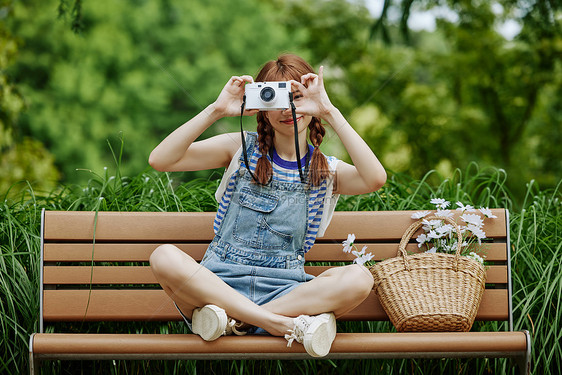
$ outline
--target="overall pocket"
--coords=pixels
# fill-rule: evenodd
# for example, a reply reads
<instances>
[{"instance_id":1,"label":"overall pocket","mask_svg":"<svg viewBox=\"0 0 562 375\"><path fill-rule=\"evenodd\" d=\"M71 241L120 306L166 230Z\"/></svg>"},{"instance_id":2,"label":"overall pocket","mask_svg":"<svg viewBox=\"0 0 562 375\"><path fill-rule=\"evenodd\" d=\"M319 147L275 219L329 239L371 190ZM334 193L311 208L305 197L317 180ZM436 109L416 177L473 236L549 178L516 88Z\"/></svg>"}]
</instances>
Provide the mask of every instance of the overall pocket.
<instances>
[{"instance_id":1,"label":"overall pocket","mask_svg":"<svg viewBox=\"0 0 562 375\"><path fill-rule=\"evenodd\" d=\"M239 212L236 216L233 232L234 238L244 244L253 248L268 250L283 250L287 248L292 239L292 235L278 230L275 223L284 219L278 217L280 213L274 211L277 207L279 198L271 194L254 190L249 187L243 187L240 191L238 199Z\"/></svg>"}]
</instances>

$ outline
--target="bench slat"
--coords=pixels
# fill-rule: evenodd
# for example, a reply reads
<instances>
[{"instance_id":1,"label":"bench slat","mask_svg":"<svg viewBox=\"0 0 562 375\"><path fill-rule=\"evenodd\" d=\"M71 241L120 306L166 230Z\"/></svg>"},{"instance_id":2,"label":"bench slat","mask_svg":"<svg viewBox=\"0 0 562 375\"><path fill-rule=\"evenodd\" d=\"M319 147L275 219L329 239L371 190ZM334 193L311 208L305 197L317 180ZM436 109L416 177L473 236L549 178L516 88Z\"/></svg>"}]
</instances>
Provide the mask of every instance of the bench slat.
<instances>
[{"instance_id":1,"label":"bench slat","mask_svg":"<svg viewBox=\"0 0 562 375\"><path fill-rule=\"evenodd\" d=\"M44 290L44 305L43 316L46 321L130 321L153 320L182 320L170 299L162 289L129 289L113 290L93 289L90 296L90 290L61 290ZM507 320L508 291L504 289L487 289L484 293L480 307L477 314L477 320ZM370 296L358 307L340 319L344 320L388 320L386 314L382 308L376 295L372 292ZM85 317L86 306L89 306ZM88 304L89 294L91 299Z\"/></svg>"},{"instance_id":2,"label":"bench slat","mask_svg":"<svg viewBox=\"0 0 562 375\"><path fill-rule=\"evenodd\" d=\"M82 262L94 261L119 262L133 262L148 261L150 255L159 244L155 243L96 243L95 248L89 243L46 243L44 247L44 262ZM336 243L316 243L306 255L306 261L348 262L354 259L352 255L343 253L341 242ZM381 260L396 256L398 243L369 243L362 241L355 243L360 250L364 245L368 246L367 252L373 252L376 260ZM506 243L487 243L482 249L487 261L507 261ZM193 243L187 244L176 243L175 245L192 256L196 260L200 262L209 243ZM408 252L418 252L419 250L416 244L411 244L406 247Z\"/></svg>"},{"instance_id":3,"label":"bench slat","mask_svg":"<svg viewBox=\"0 0 562 375\"><path fill-rule=\"evenodd\" d=\"M214 237L213 228L214 212L99 212L96 227L96 240L117 240L142 241L170 239L170 241L209 240ZM93 238L95 219L95 212L89 212L79 211L75 212L45 211L45 226L44 237L48 240L89 240Z\"/></svg>"},{"instance_id":4,"label":"bench slat","mask_svg":"<svg viewBox=\"0 0 562 375\"><path fill-rule=\"evenodd\" d=\"M304 353L304 347L298 344L288 347L285 338L261 335L245 336L226 336L212 342L206 342L196 335L187 334L75 334L50 333L46 334L36 334L33 339L34 354L107 354L196 353ZM526 348L526 338L524 332L441 332L438 333L338 333L330 351L331 354L344 353L434 353L509 352L524 352Z\"/></svg>"},{"instance_id":5,"label":"bench slat","mask_svg":"<svg viewBox=\"0 0 562 375\"><path fill-rule=\"evenodd\" d=\"M157 281L152 272L149 266L94 266L93 268L89 266L48 266L44 268L44 284L68 284L66 285L76 284L157 284ZM507 266L490 266L487 270L487 278L486 282L492 284L507 284ZM305 271L310 274L316 276L332 267L329 266L305 266Z\"/></svg>"},{"instance_id":6,"label":"bench slat","mask_svg":"<svg viewBox=\"0 0 562 375\"><path fill-rule=\"evenodd\" d=\"M171 212L99 212L96 230L96 240L101 241L145 241L166 239L171 242L184 241L210 240L213 236L213 228L214 212L196 213L185 212L181 213ZM413 221L410 217L414 211L375 211L373 212L336 212L329 227L326 232L326 238L340 241L346 238L349 233L354 233L357 238L368 240L384 240L401 238L402 234ZM44 236L47 241L56 240L63 240L72 241L93 239L95 212L74 212L48 211L44 213L46 218ZM506 218L504 209L493 209L492 212L499 218L492 220L486 220L486 233L489 238L506 237Z\"/></svg>"},{"instance_id":7,"label":"bench slat","mask_svg":"<svg viewBox=\"0 0 562 375\"><path fill-rule=\"evenodd\" d=\"M415 211L369 211L357 212L342 211L340 212L335 212L329 227L326 231L325 236L329 238L340 238L345 239L349 233L355 233L357 238L362 238L375 240L400 239L405 231L414 221L411 216ZM492 211L498 218L491 220L489 219L485 221L486 234L488 238L506 237L506 218L504 209L492 209ZM454 211L455 217L460 215L458 211Z\"/></svg>"}]
</instances>

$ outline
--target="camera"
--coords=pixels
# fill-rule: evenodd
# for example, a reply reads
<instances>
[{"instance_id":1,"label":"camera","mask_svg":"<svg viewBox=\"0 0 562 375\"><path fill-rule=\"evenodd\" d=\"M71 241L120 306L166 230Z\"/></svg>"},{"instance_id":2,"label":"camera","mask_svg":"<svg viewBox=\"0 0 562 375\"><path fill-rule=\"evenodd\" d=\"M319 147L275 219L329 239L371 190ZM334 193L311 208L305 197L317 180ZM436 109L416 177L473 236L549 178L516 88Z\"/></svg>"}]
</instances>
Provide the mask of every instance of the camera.
<instances>
[{"instance_id":1,"label":"camera","mask_svg":"<svg viewBox=\"0 0 562 375\"><path fill-rule=\"evenodd\" d=\"M246 102L245 109L258 109L263 111L274 110L282 110L290 108L289 94L291 87L290 82L283 81L279 82L257 82L245 85Z\"/></svg>"}]
</instances>

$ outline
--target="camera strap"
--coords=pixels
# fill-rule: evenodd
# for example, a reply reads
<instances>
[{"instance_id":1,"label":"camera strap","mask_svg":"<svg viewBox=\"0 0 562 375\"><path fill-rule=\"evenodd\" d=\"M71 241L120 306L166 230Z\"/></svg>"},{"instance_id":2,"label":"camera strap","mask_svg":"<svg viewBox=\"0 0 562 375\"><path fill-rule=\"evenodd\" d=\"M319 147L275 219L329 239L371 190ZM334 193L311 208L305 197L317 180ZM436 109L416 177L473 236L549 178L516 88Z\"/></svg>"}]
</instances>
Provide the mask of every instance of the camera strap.
<instances>
[{"instance_id":1,"label":"camera strap","mask_svg":"<svg viewBox=\"0 0 562 375\"><path fill-rule=\"evenodd\" d=\"M252 171L251 172L249 161L248 162L247 149L243 128L243 116L246 100L246 95L244 94L242 103L241 107L240 124L240 129L242 145L244 159L245 165L248 171L255 182L259 184L258 180Z\"/></svg>"},{"instance_id":2,"label":"camera strap","mask_svg":"<svg viewBox=\"0 0 562 375\"><path fill-rule=\"evenodd\" d=\"M290 90L289 97L292 114L294 129L295 144L297 161L298 169L300 178L302 183L305 183L305 179L303 175L301 163L300 151L298 133L298 129L296 115L296 109L293 98L293 94ZM308 170L309 152L306 153L307 158L305 162L306 167Z\"/></svg>"},{"instance_id":3,"label":"camera strap","mask_svg":"<svg viewBox=\"0 0 562 375\"><path fill-rule=\"evenodd\" d=\"M295 143L297 163L300 179L303 184L306 182L305 177L308 173L308 170L310 158L310 152L307 150L305 162L305 169L303 175L300 153L299 141L298 136L298 128L296 118L296 108L293 99L293 93L289 91L289 96L292 115L294 127ZM253 179L256 183L260 184L255 174L251 171L249 161L248 162L247 150L243 128L243 115L245 107L246 101L246 95L244 95L241 107L240 122L240 127L241 137L243 152L244 161L247 169ZM272 150L270 150L270 157L272 154ZM269 181L271 181L272 175Z\"/></svg>"}]
</instances>

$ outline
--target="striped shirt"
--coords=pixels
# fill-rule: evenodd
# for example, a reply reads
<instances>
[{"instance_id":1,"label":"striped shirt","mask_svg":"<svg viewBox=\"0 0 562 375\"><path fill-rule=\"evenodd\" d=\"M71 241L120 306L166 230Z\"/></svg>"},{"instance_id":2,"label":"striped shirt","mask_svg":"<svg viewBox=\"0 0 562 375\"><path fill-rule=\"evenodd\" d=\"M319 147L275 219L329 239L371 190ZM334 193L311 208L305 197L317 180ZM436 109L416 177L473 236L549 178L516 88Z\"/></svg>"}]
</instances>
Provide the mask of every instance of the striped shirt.
<instances>
[{"instance_id":1,"label":"striped shirt","mask_svg":"<svg viewBox=\"0 0 562 375\"><path fill-rule=\"evenodd\" d=\"M324 180L320 186L312 186L309 191L308 212L308 225L303 248L304 252L308 252L315 242L316 237L322 237L330 221L340 194L332 194L334 177ZM221 183L215 195L219 206L214 222L214 232L217 234L230 202L236 185L236 177L241 166L245 168L244 163L240 161L240 157L242 150L241 147L234 157L229 167L223 176ZM272 159L268 156L273 168L273 180L283 182L295 182L300 183L300 177L298 171L298 166L296 161L287 161L278 156L274 149ZM250 167L250 169L254 174L257 162L261 156L256 143L252 155L248 155ZM331 172L335 172L336 166L339 160L332 156L328 156L327 159ZM309 145L309 150L310 156L313 150L313 147ZM305 157L301 161L301 165L305 165ZM255 136L256 133L249 133L250 136Z\"/></svg>"}]
</instances>

